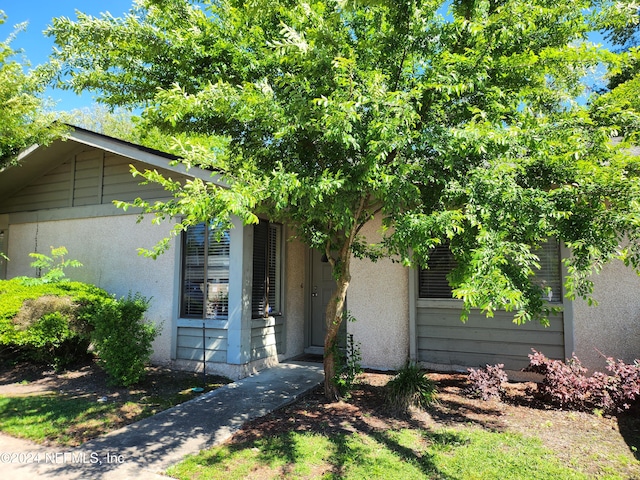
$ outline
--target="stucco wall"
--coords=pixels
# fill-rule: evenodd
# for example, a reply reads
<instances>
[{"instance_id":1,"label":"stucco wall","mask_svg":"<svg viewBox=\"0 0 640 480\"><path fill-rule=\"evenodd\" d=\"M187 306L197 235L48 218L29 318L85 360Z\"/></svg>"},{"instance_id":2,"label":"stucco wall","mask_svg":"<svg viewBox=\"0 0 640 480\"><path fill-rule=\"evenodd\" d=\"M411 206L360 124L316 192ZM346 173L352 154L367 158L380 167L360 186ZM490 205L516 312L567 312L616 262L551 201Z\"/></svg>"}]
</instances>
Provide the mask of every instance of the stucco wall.
<instances>
[{"instance_id":1,"label":"stucco wall","mask_svg":"<svg viewBox=\"0 0 640 480\"><path fill-rule=\"evenodd\" d=\"M32 260L28 255L33 252L50 254L50 246L65 246L69 252L69 258L76 259L83 263L83 268L68 269L66 273L69 278L94 284L119 297L138 292L148 298L152 296L147 318L162 326L161 332L154 344L153 361L159 363L169 362L171 358L171 341L175 272L175 252L173 248L156 260L137 255L137 247L151 247L168 233L169 225L152 225L149 220L136 224L137 215L121 215L104 217L19 224L10 225L9 230L7 278L24 275L35 275L34 271L29 265Z\"/></svg>"},{"instance_id":2,"label":"stucco wall","mask_svg":"<svg viewBox=\"0 0 640 480\"><path fill-rule=\"evenodd\" d=\"M640 357L640 279L631 268L626 268L619 260L606 265L600 274L593 277L594 287L594 297L598 302L597 306L588 306L584 300L577 300L573 303L574 349L577 356L585 366L591 369L603 369L606 363L598 351L608 356L621 359L628 363Z\"/></svg>"},{"instance_id":3,"label":"stucco wall","mask_svg":"<svg viewBox=\"0 0 640 480\"><path fill-rule=\"evenodd\" d=\"M354 335L354 340L360 343L363 367L386 370L399 368L405 363L409 355L409 269L388 259L383 259L375 262L353 258L351 264L352 279L347 296L347 307L357 321L347 324L347 331ZM370 222L361 232L369 242L379 241L380 220Z\"/></svg>"},{"instance_id":4,"label":"stucco wall","mask_svg":"<svg viewBox=\"0 0 640 480\"><path fill-rule=\"evenodd\" d=\"M306 276L305 267L308 249L301 242L294 240L287 241L292 232L288 231L285 236L286 265L285 276L285 336L286 345L285 352L282 358L289 358L303 353L304 348L305 292L305 282Z\"/></svg>"}]
</instances>

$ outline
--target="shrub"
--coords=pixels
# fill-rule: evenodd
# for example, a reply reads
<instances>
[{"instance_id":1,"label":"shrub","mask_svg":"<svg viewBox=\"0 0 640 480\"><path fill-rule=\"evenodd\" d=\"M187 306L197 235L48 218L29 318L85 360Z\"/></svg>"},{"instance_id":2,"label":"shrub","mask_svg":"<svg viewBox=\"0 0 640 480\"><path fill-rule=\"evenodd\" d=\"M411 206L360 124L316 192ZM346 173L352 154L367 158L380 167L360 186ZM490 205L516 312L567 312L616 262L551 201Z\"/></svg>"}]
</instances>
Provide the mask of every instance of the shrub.
<instances>
[{"instance_id":1,"label":"shrub","mask_svg":"<svg viewBox=\"0 0 640 480\"><path fill-rule=\"evenodd\" d=\"M575 355L565 362L549 359L539 352L534 350L529 356L530 364L526 370L535 372L544 375L542 383L538 385L538 393L548 402L564 408L580 410L589 410L598 409L609 413L628 409L634 401L640 398L640 364L638 360L631 364L626 364L620 360L616 361L611 357L605 357L607 362L607 369L611 374L596 372L591 376L587 375L588 370L582 366L579 360Z\"/></svg>"},{"instance_id":2,"label":"shrub","mask_svg":"<svg viewBox=\"0 0 640 480\"><path fill-rule=\"evenodd\" d=\"M416 364L408 361L403 368L398 371L393 379L389 381L385 388L385 399L388 407L393 411L397 413L407 413L412 406L419 408L426 409L436 401L436 396L437 390L435 384L426 376L424 371Z\"/></svg>"},{"instance_id":3,"label":"shrub","mask_svg":"<svg viewBox=\"0 0 640 480\"><path fill-rule=\"evenodd\" d=\"M0 347L12 354L11 358L49 364L59 369L81 360L86 356L90 340L91 326L87 318L97 305L112 298L106 292L92 285L75 282L25 285L21 279L0 281Z\"/></svg>"},{"instance_id":4,"label":"shrub","mask_svg":"<svg viewBox=\"0 0 640 480\"><path fill-rule=\"evenodd\" d=\"M129 294L127 298L105 302L93 315L92 322L94 329L92 338L99 363L109 376L112 383L125 386L129 386L138 382L144 375L145 367L149 360L152 352L152 343L158 333L156 326L144 320L144 316L149 304L149 300L139 294L133 296Z\"/></svg>"},{"instance_id":5,"label":"shrub","mask_svg":"<svg viewBox=\"0 0 640 480\"><path fill-rule=\"evenodd\" d=\"M19 277L22 282L28 286L51 283L64 282L70 281L66 276L65 269L83 267L82 263L76 260L70 259L65 260L65 256L69 253L63 245L55 249L52 245L51 250L51 257L38 253L31 253L28 255L34 259L30 266L37 269L42 274L37 277Z\"/></svg>"},{"instance_id":6,"label":"shrub","mask_svg":"<svg viewBox=\"0 0 640 480\"><path fill-rule=\"evenodd\" d=\"M352 334L347 334L346 348L345 352L341 352L338 347L334 345L335 350L336 368L336 372L333 381L338 389L340 396L344 397L348 397L358 377L362 372L361 363L361 356L359 343L355 342Z\"/></svg>"},{"instance_id":7,"label":"shrub","mask_svg":"<svg viewBox=\"0 0 640 480\"><path fill-rule=\"evenodd\" d=\"M471 385L464 391L468 395L481 398L485 401L494 398L500 399L504 396L505 392L502 384L509 379L503 369L504 364L498 364L493 366L487 365L484 368L478 369L469 368L468 380Z\"/></svg>"}]
</instances>

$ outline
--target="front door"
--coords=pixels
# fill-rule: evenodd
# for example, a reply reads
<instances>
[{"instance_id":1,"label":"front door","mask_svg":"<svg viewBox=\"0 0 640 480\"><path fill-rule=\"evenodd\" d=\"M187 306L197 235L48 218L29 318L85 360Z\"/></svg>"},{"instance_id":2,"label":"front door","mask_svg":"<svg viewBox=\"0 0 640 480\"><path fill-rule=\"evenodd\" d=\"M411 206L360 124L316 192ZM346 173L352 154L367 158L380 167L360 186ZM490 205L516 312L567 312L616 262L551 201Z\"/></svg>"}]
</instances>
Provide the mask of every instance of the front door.
<instances>
[{"instance_id":1,"label":"front door","mask_svg":"<svg viewBox=\"0 0 640 480\"><path fill-rule=\"evenodd\" d=\"M326 333L326 325L325 318L326 308L332 294L337 286L332 274L331 264L326 261L322 261L323 253L316 250L311 251L311 309L310 342L307 351L311 353L322 353L324 349L324 341ZM341 332L346 332L346 325L341 324Z\"/></svg>"}]
</instances>

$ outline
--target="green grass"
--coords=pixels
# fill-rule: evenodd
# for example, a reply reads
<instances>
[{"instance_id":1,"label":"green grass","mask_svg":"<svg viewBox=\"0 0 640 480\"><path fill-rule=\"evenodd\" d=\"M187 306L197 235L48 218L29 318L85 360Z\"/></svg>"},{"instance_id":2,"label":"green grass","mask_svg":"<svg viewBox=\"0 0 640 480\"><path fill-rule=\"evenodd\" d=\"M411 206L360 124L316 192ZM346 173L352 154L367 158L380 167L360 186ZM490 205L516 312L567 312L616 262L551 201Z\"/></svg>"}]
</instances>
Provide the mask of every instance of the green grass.
<instances>
[{"instance_id":1,"label":"green grass","mask_svg":"<svg viewBox=\"0 0 640 480\"><path fill-rule=\"evenodd\" d=\"M19 397L0 397L0 430L10 435L31 440L36 442L53 441L63 445L72 445L77 443L75 439L86 436L92 432L101 431L109 427L110 423L116 422L114 418L120 407L115 403L97 403L95 399L91 400L83 398L71 398L56 394L47 394Z\"/></svg>"},{"instance_id":2,"label":"green grass","mask_svg":"<svg viewBox=\"0 0 640 480\"><path fill-rule=\"evenodd\" d=\"M393 430L368 434L341 434L330 437L318 434L293 432L237 444L223 445L190 457L168 470L167 474L182 479L206 479L283 478L287 479L310 478L339 479L422 479L426 478L449 479L582 479L587 477L562 465L538 440L508 433L493 432L474 428L465 428L461 430L448 429L429 431L417 429Z\"/></svg>"},{"instance_id":3,"label":"green grass","mask_svg":"<svg viewBox=\"0 0 640 480\"><path fill-rule=\"evenodd\" d=\"M148 390L134 391L126 401L115 401L111 399L104 403L98 402L95 395L76 395L52 393L37 394L24 396L0 396L0 431L9 435L33 441L38 443L49 442L60 445L73 446L79 445L88 440L152 415L193 398L200 394L192 392L193 379L185 373L167 381L173 386L172 393L149 394ZM228 382L224 381L208 383L205 391L213 390Z\"/></svg>"}]
</instances>

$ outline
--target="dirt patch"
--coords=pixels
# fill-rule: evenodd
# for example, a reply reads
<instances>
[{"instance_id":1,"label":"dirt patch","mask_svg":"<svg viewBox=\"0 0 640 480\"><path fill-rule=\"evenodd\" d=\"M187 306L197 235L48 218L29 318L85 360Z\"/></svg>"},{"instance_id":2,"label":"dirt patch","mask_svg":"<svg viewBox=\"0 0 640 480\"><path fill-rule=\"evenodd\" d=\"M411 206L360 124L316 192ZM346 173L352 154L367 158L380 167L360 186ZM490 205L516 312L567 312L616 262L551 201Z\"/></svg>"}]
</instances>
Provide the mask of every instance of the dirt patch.
<instances>
[{"instance_id":1,"label":"dirt patch","mask_svg":"<svg viewBox=\"0 0 640 480\"><path fill-rule=\"evenodd\" d=\"M201 374L176 370L161 366L151 366L147 368L145 378L139 383L130 387L119 387L110 385L106 373L93 361L58 373L54 369L25 363L15 365L5 364L0 365L0 396L17 396L39 394L48 392L57 393L78 397L90 397L110 401L134 401L142 396L170 397L185 389L193 387L202 387L204 382ZM223 377L208 375L207 380L209 387L230 382Z\"/></svg>"},{"instance_id":2,"label":"dirt patch","mask_svg":"<svg viewBox=\"0 0 640 480\"><path fill-rule=\"evenodd\" d=\"M640 409L637 405L631 410L619 416L600 416L592 413L565 411L544 406L526 391L534 383L510 383L507 387L507 398L503 401L484 401L467 397L463 392L467 385L466 374L429 373L429 377L437 382L439 403L426 411L415 410L405 417L391 414L385 406L383 398L384 385L392 378L388 373L366 372L348 401L328 402L324 397L322 388L318 388L294 404L250 423L231 439L232 444L265 436L294 431L320 433L327 436L352 432L373 433L390 429L417 428L436 430L444 427L453 428L473 426L494 431L507 431L538 438L568 466L595 477L615 472L623 478L640 478L640 458L636 449L640 449Z\"/></svg>"}]
</instances>

